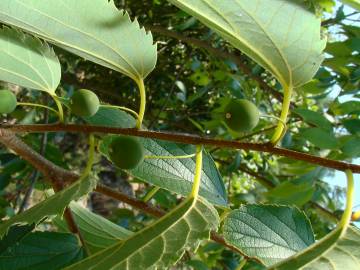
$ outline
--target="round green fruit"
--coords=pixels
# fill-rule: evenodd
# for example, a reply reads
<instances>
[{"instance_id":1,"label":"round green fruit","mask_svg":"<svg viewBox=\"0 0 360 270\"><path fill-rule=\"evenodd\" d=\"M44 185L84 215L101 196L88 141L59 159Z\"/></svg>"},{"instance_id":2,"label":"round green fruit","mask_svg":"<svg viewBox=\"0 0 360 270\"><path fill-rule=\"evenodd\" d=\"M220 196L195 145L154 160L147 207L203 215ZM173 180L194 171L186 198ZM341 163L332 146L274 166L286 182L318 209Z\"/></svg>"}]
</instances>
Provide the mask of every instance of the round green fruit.
<instances>
[{"instance_id":1,"label":"round green fruit","mask_svg":"<svg viewBox=\"0 0 360 270\"><path fill-rule=\"evenodd\" d=\"M251 102L247 100L243 99L235 99L230 101L228 105L225 107L224 114L224 120L227 126L232 130L236 132L246 132L251 130L258 124L259 120L259 112L257 107Z\"/></svg>"},{"instance_id":2,"label":"round green fruit","mask_svg":"<svg viewBox=\"0 0 360 270\"><path fill-rule=\"evenodd\" d=\"M95 93L89 90L85 89L81 89L77 91L76 91L71 98L70 103L70 108L73 114L74 114L80 117L89 117L95 115L98 110L100 105L100 101Z\"/></svg>"},{"instance_id":3,"label":"round green fruit","mask_svg":"<svg viewBox=\"0 0 360 270\"><path fill-rule=\"evenodd\" d=\"M15 94L9 90L0 90L0 113L2 114L6 114L10 113L14 111L17 105L17 100Z\"/></svg>"},{"instance_id":4,"label":"round green fruit","mask_svg":"<svg viewBox=\"0 0 360 270\"><path fill-rule=\"evenodd\" d=\"M135 168L138 164L142 162L144 158L144 148L137 138L126 136L119 136L114 139L111 143L109 149L109 156L112 162L117 166L122 169L131 169Z\"/></svg>"}]
</instances>

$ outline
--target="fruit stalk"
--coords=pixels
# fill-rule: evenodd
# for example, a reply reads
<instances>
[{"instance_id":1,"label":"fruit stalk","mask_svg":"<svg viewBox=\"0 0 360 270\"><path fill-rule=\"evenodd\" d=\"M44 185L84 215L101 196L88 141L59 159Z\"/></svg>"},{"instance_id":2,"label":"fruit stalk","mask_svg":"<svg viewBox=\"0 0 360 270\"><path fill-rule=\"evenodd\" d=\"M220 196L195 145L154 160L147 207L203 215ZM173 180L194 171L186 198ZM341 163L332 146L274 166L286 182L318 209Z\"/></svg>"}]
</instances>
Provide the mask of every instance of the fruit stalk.
<instances>
[{"instance_id":1,"label":"fruit stalk","mask_svg":"<svg viewBox=\"0 0 360 270\"><path fill-rule=\"evenodd\" d=\"M284 133L285 126L284 123L286 124L290 106L292 93L293 92L293 88L294 87L290 86L286 88L284 88L284 98L282 106L282 110L280 118L280 121L271 140L271 142L274 146L275 145L280 141Z\"/></svg>"},{"instance_id":2,"label":"fruit stalk","mask_svg":"<svg viewBox=\"0 0 360 270\"><path fill-rule=\"evenodd\" d=\"M56 95L52 95L52 97L58 109L58 111L59 119L60 123L64 123L64 115L62 105L60 101Z\"/></svg>"},{"instance_id":3,"label":"fruit stalk","mask_svg":"<svg viewBox=\"0 0 360 270\"><path fill-rule=\"evenodd\" d=\"M140 105L137 122L136 127L137 129L141 129L142 122L144 117L146 105L146 94L145 90L144 81L141 79L137 80L137 82L140 94Z\"/></svg>"},{"instance_id":4,"label":"fruit stalk","mask_svg":"<svg viewBox=\"0 0 360 270\"><path fill-rule=\"evenodd\" d=\"M200 187L201 182L202 164L202 145L197 145L196 148L196 159L195 172L194 179L193 183L192 190L189 197L192 198L197 199Z\"/></svg>"}]
</instances>

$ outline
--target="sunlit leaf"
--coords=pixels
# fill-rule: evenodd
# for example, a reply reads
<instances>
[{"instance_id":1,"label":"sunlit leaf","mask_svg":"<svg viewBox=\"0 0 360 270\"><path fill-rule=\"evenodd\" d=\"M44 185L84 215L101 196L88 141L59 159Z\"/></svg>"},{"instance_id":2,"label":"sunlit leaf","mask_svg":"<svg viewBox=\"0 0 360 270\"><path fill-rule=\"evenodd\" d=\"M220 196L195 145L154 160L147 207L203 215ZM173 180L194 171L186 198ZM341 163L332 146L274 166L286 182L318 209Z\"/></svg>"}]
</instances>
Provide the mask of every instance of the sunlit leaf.
<instances>
[{"instance_id":1,"label":"sunlit leaf","mask_svg":"<svg viewBox=\"0 0 360 270\"><path fill-rule=\"evenodd\" d=\"M340 0L341 2L350 6L358 11L360 11L360 2L357 0Z\"/></svg>"},{"instance_id":2,"label":"sunlit leaf","mask_svg":"<svg viewBox=\"0 0 360 270\"><path fill-rule=\"evenodd\" d=\"M304 213L297 209L285 206L265 205L245 205L233 211L226 217L223 230L226 241L230 244L235 246L249 256L258 258L267 266L271 265L291 256L311 245L315 241L310 223Z\"/></svg>"},{"instance_id":3,"label":"sunlit leaf","mask_svg":"<svg viewBox=\"0 0 360 270\"><path fill-rule=\"evenodd\" d=\"M360 242L360 232L358 228L352 226L346 229L345 235L341 236L341 230L337 229L323 239L314 244L302 252L278 264L271 268L273 270L291 270L295 269L312 270L356 270L360 268L360 252L359 248Z\"/></svg>"},{"instance_id":4,"label":"sunlit leaf","mask_svg":"<svg viewBox=\"0 0 360 270\"><path fill-rule=\"evenodd\" d=\"M61 69L59 61L53 50L45 43L34 37L24 34L17 30L4 27L0 29L0 80L19 85L27 88L45 91L53 95L60 82L61 74Z\"/></svg>"},{"instance_id":5,"label":"sunlit leaf","mask_svg":"<svg viewBox=\"0 0 360 270\"><path fill-rule=\"evenodd\" d=\"M215 30L235 47L249 56L272 73L284 87L298 87L309 81L314 75L323 59L322 52L326 43L320 36L320 19L308 10L303 0L286 1L282 0L225 0L221 1L215 0L167 0L197 18L206 25Z\"/></svg>"},{"instance_id":6,"label":"sunlit leaf","mask_svg":"<svg viewBox=\"0 0 360 270\"><path fill-rule=\"evenodd\" d=\"M210 230L216 230L219 224L219 217L214 207L205 201L197 200L189 198L163 217L149 226L131 236L126 240L97 253L78 263L77 263L65 269L69 270L74 269L78 270L101 269L111 269L115 270L130 269L135 270L150 269L165 269L179 260L186 249L196 249L203 239L209 239L210 234Z\"/></svg>"},{"instance_id":7,"label":"sunlit leaf","mask_svg":"<svg viewBox=\"0 0 360 270\"><path fill-rule=\"evenodd\" d=\"M48 0L1 0L0 5L0 22L21 28L84 58L122 73L136 80L144 78L154 69L157 56L156 47L153 43L152 35L139 26L137 20L131 21L127 12L118 11L113 2L109 2L105 0L83 0L79 1L67 0L52 1L50 5Z\"/></svg>"}]
</instances>

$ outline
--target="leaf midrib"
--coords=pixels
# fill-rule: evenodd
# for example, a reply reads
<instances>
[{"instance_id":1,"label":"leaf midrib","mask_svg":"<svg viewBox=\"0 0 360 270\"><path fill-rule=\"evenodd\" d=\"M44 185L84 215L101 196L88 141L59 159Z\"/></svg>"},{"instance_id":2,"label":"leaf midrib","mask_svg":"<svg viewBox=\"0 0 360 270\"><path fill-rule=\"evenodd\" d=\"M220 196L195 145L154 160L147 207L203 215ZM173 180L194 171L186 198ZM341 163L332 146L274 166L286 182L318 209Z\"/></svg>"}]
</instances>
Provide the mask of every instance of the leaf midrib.
<instances>
[{"instance_id":1,"label":"leaf midrib","mask_svg":"<svg viewBox=\"0 0 360 270\"><path fill-rule=\"evenodd\" d=\"M107 58L101 57L97 54L83 49L78 47L73 44L70 44L60 41L47 33L40 31L39 32L42 32L41 36L45 39L50 40L55 43L62 45L68 48L76 49L92 56L95 58L101 59L104 61L109 63L120 70L125 74L132 78L132 79L136 81L142 77L128 60L114 48L93 36L87 32L81 31L77 28L66 24L53 17L50 16L34 8L16 0L20 5L21 5L42 15L70 29L72 29L89 37L97 41L113 51L115 53L121 58L131 67L138 77L134 76L134 75L112 61ZM24 23L21 20L20 23ZM2 13L6 16L6 14ZM34 34L40 34L36 33Z\"/></svg>"}]
</instances>

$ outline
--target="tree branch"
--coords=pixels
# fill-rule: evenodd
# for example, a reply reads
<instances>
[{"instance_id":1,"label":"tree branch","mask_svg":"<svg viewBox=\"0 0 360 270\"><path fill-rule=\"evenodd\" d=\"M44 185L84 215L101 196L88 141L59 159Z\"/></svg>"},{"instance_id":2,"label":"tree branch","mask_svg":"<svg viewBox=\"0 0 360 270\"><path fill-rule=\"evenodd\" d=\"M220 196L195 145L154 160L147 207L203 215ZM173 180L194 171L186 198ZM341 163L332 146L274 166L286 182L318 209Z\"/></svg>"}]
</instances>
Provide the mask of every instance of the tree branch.
<instances>
[{"instance_id":1,"label":"tree branch","mask_svg":"<svg viewBox=\"0 0 360 270\"><path fill-rule=\"evenodd\" d=\"M82 133L103 133L129 135L134 136L157 139L187 144L211 146L258 151L265 152L294 159L303 161L321 166L343 171L350 170L354 173L360 173L360 165L352 164L320 157L305 153L287 149L274 147L271 143L249 143L216 139L194 135L173 133L162 132L142 130L131 128L121 128L97 126L85 125L78 125L70 124L66 125L62 124L51 124L49 125L4 125L0 126L0 138L2 133L11 131L14 132L23 132L27 133L32 132L55 132L60 131Z\"/></svg>"},{"instance_id":2,"label":"tree branch","mask_svg":"<svg viewBox=\"0 0 360 270\"><path fill-rule=\"evenodd\" d=\"M79 176L69 171L65 170L42 157L41 155L22 142L22 140L16 137L14 133L8 130L4 130L0 129L0 143L4 144L26 160L45 175L51 177L55 192L64 187L63 179L66 179L68 183L75 181L79 178ZM98 185L95 191L99 192L123 202L143 211L156 217L160 217L167 213L148 204L119 192L117 192L103 185ZM78 235L86 250L85 243L72 215L71 211L67 208L64 214L70 230ZM237 249L227 244L223 238L215 232L211 232L211 239L246 257L246 256Z\"/></svg>"},{"instance_id":3,"label":"tree branch","mask_svg":"<svg viewBox=\"0 0 360 270\"><path fill-rule=\"evenodd\" d=\"M6 146L31 164L39 171L43 173L45 177L49 182L51 184L56 183L58 187L64 186L65 183L64 180L69 178L69 172L51 162L35 151L17 137L15 133L9 130L3 129L0 128L0 142Z\"/></svg>"}]
</instances>

